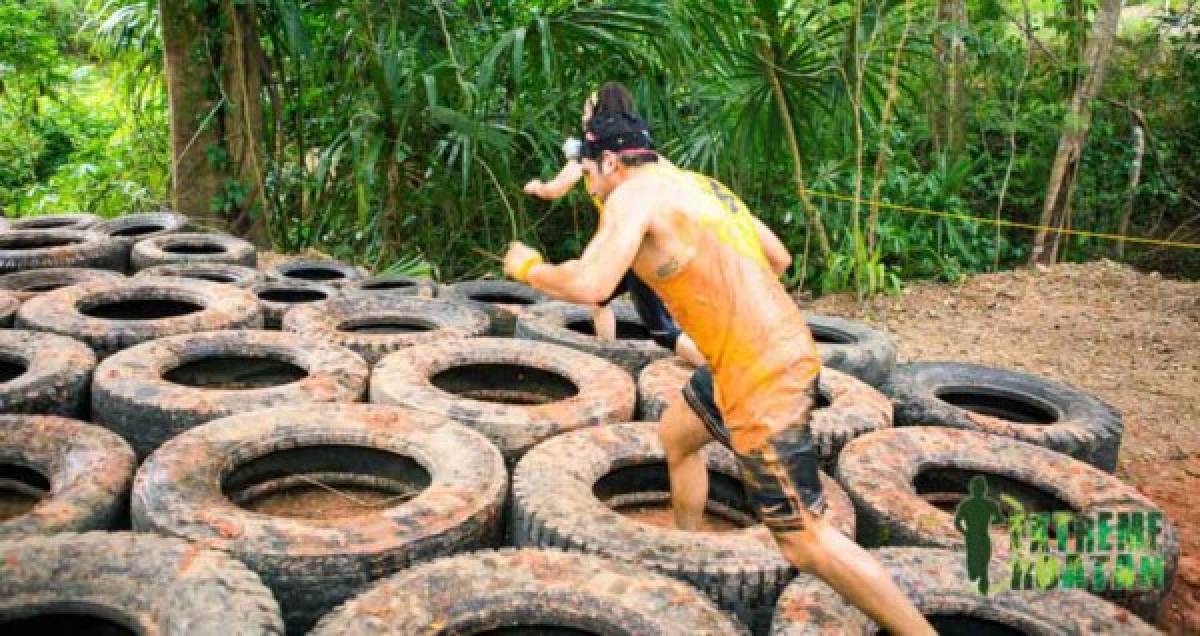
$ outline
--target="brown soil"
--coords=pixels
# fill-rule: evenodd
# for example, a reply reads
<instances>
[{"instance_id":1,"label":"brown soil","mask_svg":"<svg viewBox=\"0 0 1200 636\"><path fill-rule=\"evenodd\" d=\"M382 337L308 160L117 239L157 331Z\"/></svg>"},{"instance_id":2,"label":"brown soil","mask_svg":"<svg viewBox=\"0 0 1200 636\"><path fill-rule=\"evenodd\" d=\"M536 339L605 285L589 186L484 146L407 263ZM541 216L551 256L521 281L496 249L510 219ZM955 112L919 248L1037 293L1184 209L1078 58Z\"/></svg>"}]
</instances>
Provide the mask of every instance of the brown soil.
<instances>
[{"instance_id":1,"label":"brown soil","mask_svg":"<svg viewBox=\"0 0 1200 636\"><path fill-rule=\"evenodd\" d=\"M645 524L671 529L676 527L672 510L668 502L622 507L617 510L623 515ZM699 531L706 532L728 532L740 530L743 526L722 516L706 512Z\"/></svg>"},{"instance_id":2,"label":"brown soil","mask_svg":"<svg viewBox=\"0 0 1200 636\"><path fill-rule=\"evenodd\" d=\"M1020 370L1072 383L1101 397L1123 413L1125 429L1118 475L1158 502L1180 531L1184 557L1161 624L1170 634L1200 633L1200 508L1193 500L1200 488L1200 362L1200 283L1176 282L1107 261L977 276L959 285L915 284L897 296L873 299L864 304L844 294L801 303L816 312L862 319L889 329L899 342L899 361L940 360L972 362Z\"/></svg>"},{"instance_id":3,"label":"brown soil","mask_svg":"<svg viewBox=\"0 0 1200 636\"><path fill-rule=\"evenodd\" d=\"M266 515L315 520L342 518L368 514L397 505L412 497L370 488L350 485L340 485L333 487L336 492L314 485L300 485L251 500L243 505L246 509Z\"/></svg>"}]
</instances>

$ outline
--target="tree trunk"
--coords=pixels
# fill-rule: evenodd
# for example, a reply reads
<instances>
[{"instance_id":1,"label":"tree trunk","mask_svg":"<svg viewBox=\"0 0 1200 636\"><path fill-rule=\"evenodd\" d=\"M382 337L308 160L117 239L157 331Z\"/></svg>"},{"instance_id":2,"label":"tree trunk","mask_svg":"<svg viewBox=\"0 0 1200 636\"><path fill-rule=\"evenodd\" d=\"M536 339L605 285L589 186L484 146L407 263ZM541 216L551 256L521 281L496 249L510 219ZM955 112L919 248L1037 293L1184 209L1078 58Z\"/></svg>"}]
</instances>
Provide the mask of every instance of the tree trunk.
<instances>
[{"instance_id":1,"label":"tree trunk","mask_svg":"<svg viewBox=\"0 0 1200 636\"><path fill-rule=\"evenodd\" d=\"M172 205L177 212L195 218L208 216L211 203L220 191L224 176L208 159L208 149L218 145L219 137L216 124L218 103L204 90L210 76L201 22L189 3L172 0L160 0L159 5L167 87L170 109Z\"/></svg>"},{"instance_id":2,"label":"tree trunk","mask_svg":"<svg viewBox=\"0 0 1200 636\"><path fill-rule=\"evenodd\" d=\"M938 0L936 20L938 28L935 32L934 43L936 58L939 62L942 74L942 100L935 113L935 123L951 163L961 157L965 146L965 99L966 47L964 36L969 25L965 0Z\"/></svg>"},{"instance_id":3,"label":"tree trunk","mask_svg":"<svg viewBox=\"0 0 1200 636\"><path fill-rule=\"evenodd\" d=\"M1132 162L1126 202L1119 221L1117 233L1121 236L1127 235L1135 202L1137 188L1139 184L1145 148L1145 136L1141 123L1135 118L1133 132L1134 156ZM1120 258L1124 257L1125 240L1118 240L1116 247L1116 256Z\"/></svg>"},{"instance_id":4,"label":"tree trunk","mask_svg":"<svg viewBox=\"0 0 1200 636\"><path fill-rule=\"evenodd\" d=\"M227 99L223 128L230 159L229 178L240 185L239 189L243 196L239 205L230 213L230 224L233 231L260 245L269 244L268 206L263 186L263 157L261 147L263 128L262 99L262 52L258 39L253 2L243 4L228 0L224 0L222 9L228 25L223 39L222 74L222 90Z\"/></svg>"},{"instance_id":5,"label":"tree trunk","mask_svg":"<svg viewBox=\"0 0 1200 636\"><path fill-rule=\"evenodd\" d=\"M1100 90L1119 23L1122 0L1101 0L1085 52L1083 61L1086 68L1069 105L1055 158L1048 182L1043 210L1039 222L1042 227L1035 236L1029 264L1054 262L1061 234L1044 228L1061 228L1067 225L1069 203L1079 162L1090 126L1091 103ZM1051 243L1047 249L1047 239Z\"/></svg>"}]
</instances>

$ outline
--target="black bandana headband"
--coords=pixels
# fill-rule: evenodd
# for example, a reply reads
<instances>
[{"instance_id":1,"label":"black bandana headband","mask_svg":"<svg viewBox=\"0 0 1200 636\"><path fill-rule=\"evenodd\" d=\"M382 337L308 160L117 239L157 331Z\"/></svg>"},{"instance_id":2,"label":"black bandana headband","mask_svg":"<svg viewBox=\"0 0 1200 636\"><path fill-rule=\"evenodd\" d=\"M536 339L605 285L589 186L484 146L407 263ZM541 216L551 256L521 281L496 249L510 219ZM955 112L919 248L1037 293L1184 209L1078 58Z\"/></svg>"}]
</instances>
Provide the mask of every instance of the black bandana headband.
<instances>
[{"instance_id":1,"label":"black bandana headband","mask_svg":"<svg viewBox=\"0 0 1200 636\"><path fill-rule=\"evenodd\" d=\"M599 160L605 150L617 153L628 150L653 150L654 146L645 122L635 114L627 113L612 114L607 113L597 115L589 121L583 142L582 157Z\"/></svg>"}]
</instances>

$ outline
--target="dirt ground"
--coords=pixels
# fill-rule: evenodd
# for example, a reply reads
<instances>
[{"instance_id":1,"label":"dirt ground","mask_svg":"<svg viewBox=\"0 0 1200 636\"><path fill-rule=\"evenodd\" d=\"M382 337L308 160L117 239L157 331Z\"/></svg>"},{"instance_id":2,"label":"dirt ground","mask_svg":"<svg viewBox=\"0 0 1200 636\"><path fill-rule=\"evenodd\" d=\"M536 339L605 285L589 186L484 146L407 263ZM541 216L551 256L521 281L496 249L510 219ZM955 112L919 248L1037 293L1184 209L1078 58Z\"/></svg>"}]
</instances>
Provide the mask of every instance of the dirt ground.
<instances>
[{"instance_id":1,"label":"dirt ground","mask_svg":"<svg viewBox=\"0 0 1200 636\"><path fill-rule=\"evenodd\" d=\"M960 285L914 284L898 296L878 298L864 304L847 295L824 297L814 302L800 302L812 311L858 318L887 328L898 340L900 361L939 360L973 362L1024 371L1072 383L1101 397L1124 413L1125 432L1117 474L1163 506L1180 533L1184 558L1160 626L1172 634L1200 634L1200 509L1195 498L1200 491L1200 284L1172 281L1108 261L978 276Z\"/></svg>"}]
</instances>

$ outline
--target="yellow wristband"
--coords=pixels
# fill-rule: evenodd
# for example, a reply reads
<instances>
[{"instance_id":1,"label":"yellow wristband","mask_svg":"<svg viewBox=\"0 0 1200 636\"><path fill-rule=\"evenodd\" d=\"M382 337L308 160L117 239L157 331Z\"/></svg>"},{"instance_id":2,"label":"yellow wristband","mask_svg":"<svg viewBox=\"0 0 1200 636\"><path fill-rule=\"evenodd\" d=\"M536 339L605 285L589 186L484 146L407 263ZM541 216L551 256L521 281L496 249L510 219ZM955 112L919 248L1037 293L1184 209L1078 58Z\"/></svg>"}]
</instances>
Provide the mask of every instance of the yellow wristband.
<instances>
[{"instance_id":1,"label":"yellow wristband","mask_svg":"<svg viewBox=\"0 0 1200 636\"><path fill-rule=\"evenodd\" d=\"M519 267L515 273L515 279L522 283L527 283L527 276L532 268L544 262L541 255L535 254L528 259Z\"/></svg>"}]
</instances>

